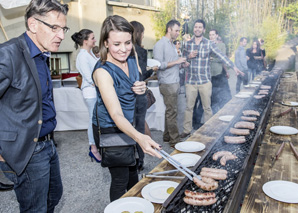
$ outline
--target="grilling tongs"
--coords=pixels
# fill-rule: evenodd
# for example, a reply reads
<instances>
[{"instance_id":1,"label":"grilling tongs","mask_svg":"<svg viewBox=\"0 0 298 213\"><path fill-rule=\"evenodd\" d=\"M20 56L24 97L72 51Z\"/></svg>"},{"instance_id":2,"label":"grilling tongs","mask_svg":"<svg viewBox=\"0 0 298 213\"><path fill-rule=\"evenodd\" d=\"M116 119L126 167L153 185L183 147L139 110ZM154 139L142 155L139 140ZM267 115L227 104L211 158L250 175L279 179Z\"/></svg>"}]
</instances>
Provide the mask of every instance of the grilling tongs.
<instances>
[{"instance_id":1,"label":"grilling tongs","mask_svg":"<svg viewBox=\"0 0 298 213\"><path fill-rule=\"evenodd\" d=\"M201 176L198 175L186 167L184 166L179 162L173 158L166 152L162 150L155 150L166 160L177 169L181 172L187 177L191 180L193 181L193 177L196 177L201 180Z\"/></svg>"}]
</instances>

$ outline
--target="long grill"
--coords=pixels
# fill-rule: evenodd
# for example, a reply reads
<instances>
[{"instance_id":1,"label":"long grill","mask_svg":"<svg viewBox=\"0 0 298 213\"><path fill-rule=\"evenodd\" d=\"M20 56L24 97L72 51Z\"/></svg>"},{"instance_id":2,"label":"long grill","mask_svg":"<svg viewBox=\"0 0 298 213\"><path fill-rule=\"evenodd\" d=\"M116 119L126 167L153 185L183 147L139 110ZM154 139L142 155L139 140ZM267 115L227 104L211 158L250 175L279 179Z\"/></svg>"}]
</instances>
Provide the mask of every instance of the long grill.
<instances>
[{"instance_id":1,"label":"long grill","mask_svg":"<svg viewBox=\"0 0 298 213\"><path fill-rule=\"evenodd\" d=\"M250 171L246 171L252 169L252 161L254 161L257 148L257 142L261 141L262 133L266 127L266 120L270 111L268 108L270 108L272 100L279 82L281 72L276 69L270 73L277 73L272 77L267 77L261 84L270 85L271 89L266 97L257 100L253 98L242 110L255 110L261 113L261 115L255 123L255 129L250 131L250 135L246 136L246 142L242 144L228 144L224 142L224 135L231 135L228 127L224 134L213 144L209 152L204 155L194 168L195 173L199 174L202 167L219 168L226 169L228 172L228 179L219 181L219 185L218 189L214 191L218 199L216 203L210 206L194 206L186 204L182 199L185 197L184 192L186 189L194 191L204 192L203 190L196 186L193 182L186 178L182 181L170 197L166 201L163 205L163 213L167 212L176 213L190 213L207 212L205 213L233 212L237 211L243 198L245 189L249 179ZM238 157L236 160L228 161L226 166L221 166L219 162L212 159L212 155L217 152L224 150L230 151ZM241 111L235 119L231 123L230 127L233 127L235 123L241 120L239 116L243 116ZM256 90L254 95L258 93L259 90Z\"/></svg>"}]
</instances>

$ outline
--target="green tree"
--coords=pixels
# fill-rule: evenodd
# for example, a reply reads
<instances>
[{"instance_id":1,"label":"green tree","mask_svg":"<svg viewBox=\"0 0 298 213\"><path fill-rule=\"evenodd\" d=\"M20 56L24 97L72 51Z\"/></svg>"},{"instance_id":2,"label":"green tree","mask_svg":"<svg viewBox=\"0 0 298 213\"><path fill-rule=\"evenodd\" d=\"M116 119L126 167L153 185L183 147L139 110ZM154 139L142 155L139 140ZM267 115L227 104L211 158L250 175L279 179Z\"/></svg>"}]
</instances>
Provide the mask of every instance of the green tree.
<instances>
[{"instance_id":1,"label":"green tree","mask_svg":"<svg viewBox=\"0 0 298 213\"><path fill-rule=\"evenodd\" d=\"M285 17L288 21L288 23L292 22L292 24L293 30L295 34L298 33L298 2L294 3L292 3L282 9L285 15ZM287 28L288 30L290 30L289 28L292 26L288 26L290 25L289 23Z\"/></svg>"},{"instance_id":2,"label":"green tree","mask_svg":"<svg viewBox=\"0 0 298 213\"><path fill-rule=\"evenodd\" d=\"M153 28L155 32L156 40L158 40L160 39L165 35L166 25L171 19L177 19L182 24L183 24L179 18L177 18L176 9L176 0L166 0L161 2L162 4L162 8L160 8L160 11L155 13L151 16L153 25Z\"/></svg>"}]
</instances>

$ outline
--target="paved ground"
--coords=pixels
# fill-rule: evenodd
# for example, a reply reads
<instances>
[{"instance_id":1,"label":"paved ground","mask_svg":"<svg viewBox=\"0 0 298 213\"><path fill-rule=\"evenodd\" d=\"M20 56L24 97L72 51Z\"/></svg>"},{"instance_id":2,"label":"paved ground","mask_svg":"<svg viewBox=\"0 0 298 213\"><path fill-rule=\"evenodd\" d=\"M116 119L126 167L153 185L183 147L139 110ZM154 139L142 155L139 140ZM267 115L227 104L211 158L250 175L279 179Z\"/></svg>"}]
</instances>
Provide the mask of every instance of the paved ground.
<instances>
[{"instance_id":1,"label":"paved ground","mask_svg":"<svg viewBox=\"0 0 298 213\"><path fill-rule=\"evenodd\" d=\"M87 131L68 131L64 132L55 132L55 138L58 144L58 151L60 159L61 170L64 188L63 196L55 212L64 213L86 213L102 213L105 207L109 202L109 196L108 196L110 180L108 169L102 167L98 164L90 161L88 154ZM0 213L14 213L18 212L18 205L13 191L8 191L6 192L0 192ZM180 132L182 132L182 128L183 114L185 106L185 94L179 94L179 115L178 120ZM147 173L153 169L161 160L146 155L145 162L145 170L141 173ZM162 143L162 131L152 131L152 136L154 140L162 145L165 151L170 153L174 150L166 143ZM233 72L231 72L230 84L232 93L235 94L235 76ZM3 177L0 172L0 181Z\"/></svg>"}]
</instances>

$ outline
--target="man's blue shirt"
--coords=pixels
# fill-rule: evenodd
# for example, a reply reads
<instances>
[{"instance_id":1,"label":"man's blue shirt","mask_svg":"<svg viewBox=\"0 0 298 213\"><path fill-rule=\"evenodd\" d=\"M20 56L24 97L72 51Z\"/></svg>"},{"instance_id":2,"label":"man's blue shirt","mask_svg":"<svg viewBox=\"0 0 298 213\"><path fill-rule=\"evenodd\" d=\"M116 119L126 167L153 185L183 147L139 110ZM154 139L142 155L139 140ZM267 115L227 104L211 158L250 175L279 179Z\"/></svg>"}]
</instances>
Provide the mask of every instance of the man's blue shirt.
<instances>
[{"instance_id":1,"label":"man's blue shirt","mask_svg":"<svg viewBox=\"0 0 298 213\"><path fill-rule=\"evenodd\" d=\"M30 51L31 58L33 58L35 62L38 73L41 86L42 94L42 109L43 121L39 137L45 136L46 135L50 133L55 129L57 122L55 116L56 118L56 113L53 100L53 96L52 94L53 88L49 68L47 64L47 58L46 53L42 53L26 33L23 33Z\"/></svg>"}]
</instances>

